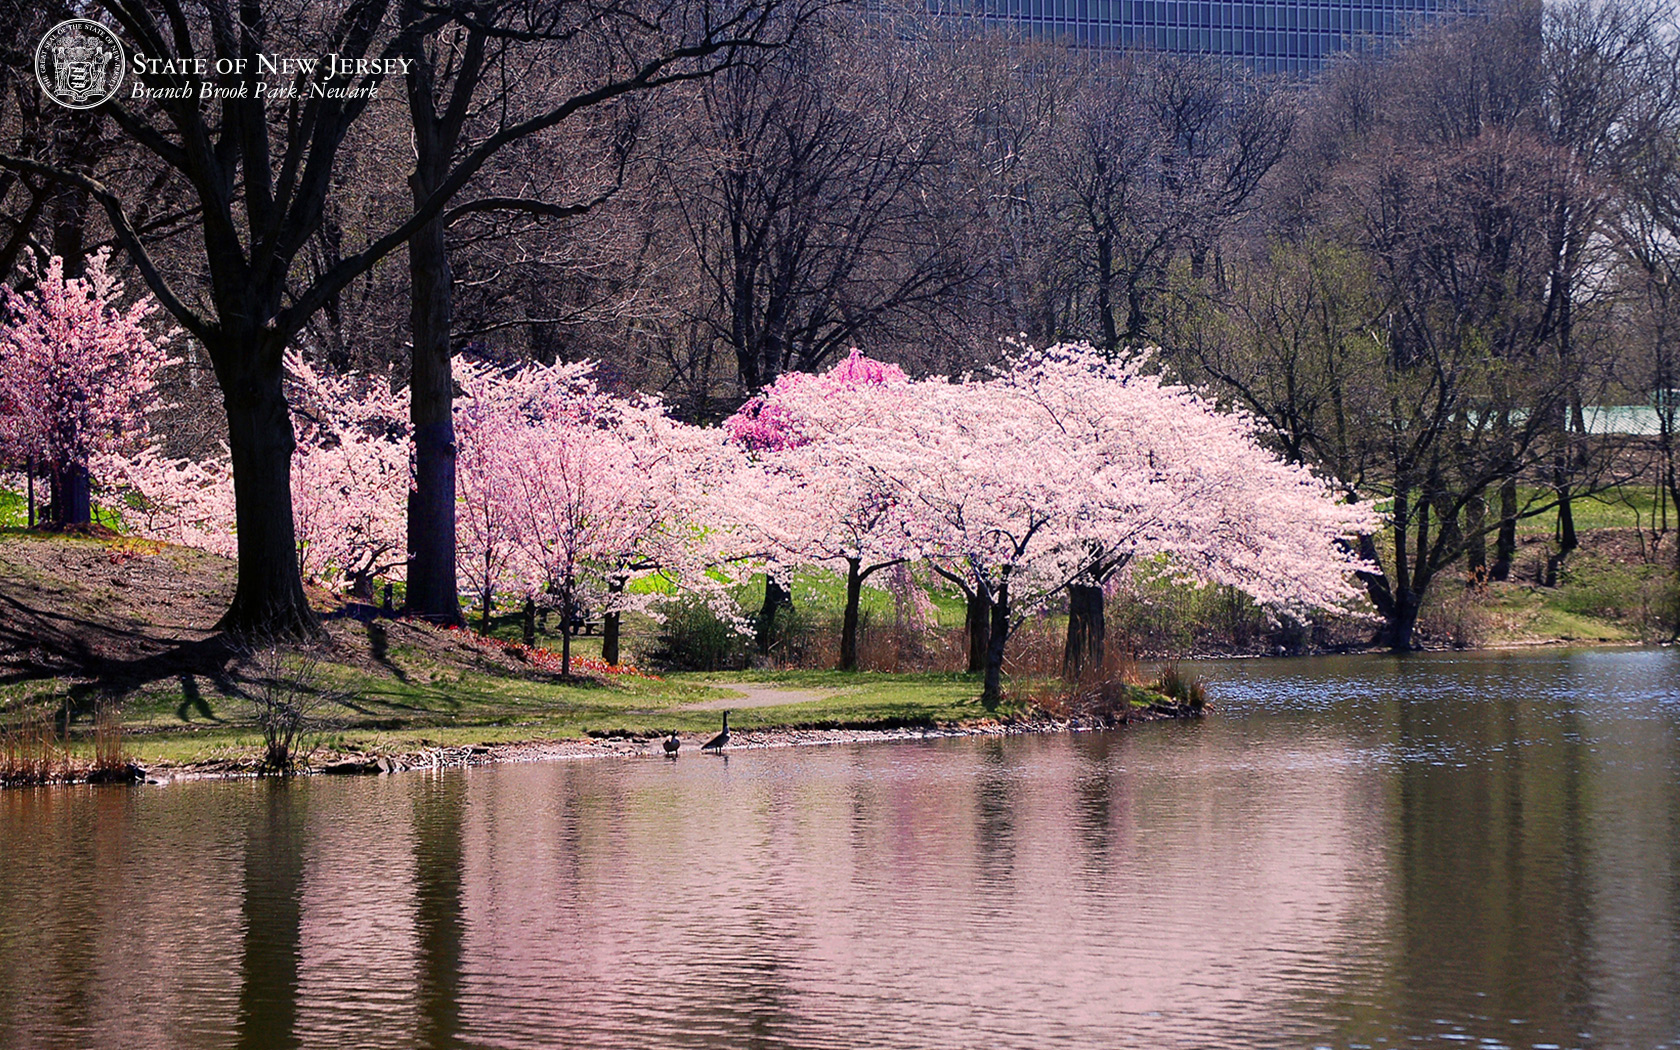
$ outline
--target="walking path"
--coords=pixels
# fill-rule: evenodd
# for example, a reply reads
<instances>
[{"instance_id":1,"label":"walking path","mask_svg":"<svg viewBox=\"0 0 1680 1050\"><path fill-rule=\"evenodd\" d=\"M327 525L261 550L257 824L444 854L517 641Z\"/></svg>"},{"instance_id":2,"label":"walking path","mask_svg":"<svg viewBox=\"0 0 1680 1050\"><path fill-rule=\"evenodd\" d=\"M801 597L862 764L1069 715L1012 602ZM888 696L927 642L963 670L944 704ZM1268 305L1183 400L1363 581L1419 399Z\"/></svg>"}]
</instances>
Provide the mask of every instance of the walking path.
<instances>
[{"instance_id":1,"label":"walking path","mask_svg":"<svg viewBox=\"0 0 1680 1050\"><path fill-rule=\"evenodd\" d=\"M840 690L813 690L784 688L768 684L746 683L730 683L728 686L712 686L714 692L726 691L739 695L710 699L680 706L679 710L737 710L809 703L828 700L839 694Z\"/></svg>"}]
</instances>

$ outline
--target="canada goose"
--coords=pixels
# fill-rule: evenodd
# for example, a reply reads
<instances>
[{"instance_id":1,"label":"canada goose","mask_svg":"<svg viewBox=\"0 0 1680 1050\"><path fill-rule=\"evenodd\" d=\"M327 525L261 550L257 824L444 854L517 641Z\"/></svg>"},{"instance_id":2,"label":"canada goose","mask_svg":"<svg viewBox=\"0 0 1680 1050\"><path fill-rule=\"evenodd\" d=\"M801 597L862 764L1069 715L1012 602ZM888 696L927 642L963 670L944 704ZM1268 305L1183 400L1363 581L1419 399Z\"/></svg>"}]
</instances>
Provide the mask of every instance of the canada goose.
<instances>
[{"instance_id":1,"label":"canada goose","mask_svg":"<svg viewBox=\"0 0 1680 1050\"><path fill-rule=\"evenodd\" d=\"M665 755L675 758L681 745L677 732L673 730L669 737L663 743Z\"/></svg>"},{"instance_id":2,"label":"canada goose","mask_svg":"<svg viewBox=\"0 0 1680 1050\"><path fill-rule=\"evenodd\" d=\"M729 711L725 710L723 714L722 731L716 736L702 746L702 751L709 750L720 750L729 743L731 736L728 723Z\"/></svg>"}]
</instances>

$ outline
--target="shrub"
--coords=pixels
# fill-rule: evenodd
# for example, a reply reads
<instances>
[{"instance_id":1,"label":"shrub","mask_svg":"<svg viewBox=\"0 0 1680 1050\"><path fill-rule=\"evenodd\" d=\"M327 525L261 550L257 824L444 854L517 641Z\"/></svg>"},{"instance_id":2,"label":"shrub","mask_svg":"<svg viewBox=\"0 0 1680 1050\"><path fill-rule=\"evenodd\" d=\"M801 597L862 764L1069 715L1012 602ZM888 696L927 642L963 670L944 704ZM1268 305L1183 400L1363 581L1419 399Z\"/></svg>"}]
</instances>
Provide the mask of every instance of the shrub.
<instances>
[{"instance_id":1,"label":"shrub","mask_svg":"<svg viewBox=\"0 0 1680 1050\"><path fill-rule=\"evenodd\" d=\"M1485 592L1479 587L1457 586L1445 579L1428 594L1416 624L1420 638L1439 644L1444 643L1459 650L1479 647L1484 641L1488 632L1489 616L1480 599Z\"/></svg>"},{"instance_id":2,"label":"shrub","mask_svg":"<svg viewBox=\"0 0 1680 1050\"><path fill-rule=\"evenodd\" d=\"M270 637L245 638L236 647L244 662L244 692L251 705L254 720L264 740L264 756L259 770L265 774L290 775L306 764L311 748L304 748L308 737L322 728L316 713L328 704L344 698L326 689L323 662L319 650L312 647L290 647Z\"/></svg>"},{"instance_id":3,"label":"shrub","mask_svg":"<svg viewBox=\"0 0 1680 1050\"><path fill-rule=\"evenodd\" d=\"M74 770L67 739L59 733L56 721L50 712L41 708L23 710L18 717L0 728L0 785L42 784L71 779Z\"/></svg>"},{"instance_id":4,"label":"shrub","mask_svg":"<svg viewBox=\"0 0 1680 1050\"><path fill-rule=\"evenodd\" d=\"M744 669L750 662L752 640L721 619L704 603L692 600L680 600L664 606L664 618L656 637L655 647L647 656L648 664L674 671L711 671ZM778 620L793 619L786 609Z\"/></svg>"}]
</instances>

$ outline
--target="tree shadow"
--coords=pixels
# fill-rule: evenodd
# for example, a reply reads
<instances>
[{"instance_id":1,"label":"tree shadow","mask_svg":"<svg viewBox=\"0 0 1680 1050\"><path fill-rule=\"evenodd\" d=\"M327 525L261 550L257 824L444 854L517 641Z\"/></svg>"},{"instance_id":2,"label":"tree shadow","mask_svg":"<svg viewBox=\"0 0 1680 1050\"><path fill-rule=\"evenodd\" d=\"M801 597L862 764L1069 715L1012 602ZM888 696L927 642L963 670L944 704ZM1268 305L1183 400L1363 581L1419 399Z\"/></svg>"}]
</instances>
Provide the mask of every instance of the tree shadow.
<instances>
[{"instance_id":1,"label":"tree shadow","mask_svg":"<svg viewBox=\"0 0 1680 1050\"><path fill-rule=\"evenodd\" d=\"M76 681L68 690L67 720L89 715L101 700L118 700L141 687L168 678L180 678L187 701L181 706L184 712L196 709L207 717L213 717L193 678L206 678L224 695L238 692L228 668L240 655L240 646L225 634L215 633L196 638L159 636L159 631L191 632L184 628L127 628L33 606L15 596L0 590L0 685L68 678Z\"/></svg>"}]
</instances>

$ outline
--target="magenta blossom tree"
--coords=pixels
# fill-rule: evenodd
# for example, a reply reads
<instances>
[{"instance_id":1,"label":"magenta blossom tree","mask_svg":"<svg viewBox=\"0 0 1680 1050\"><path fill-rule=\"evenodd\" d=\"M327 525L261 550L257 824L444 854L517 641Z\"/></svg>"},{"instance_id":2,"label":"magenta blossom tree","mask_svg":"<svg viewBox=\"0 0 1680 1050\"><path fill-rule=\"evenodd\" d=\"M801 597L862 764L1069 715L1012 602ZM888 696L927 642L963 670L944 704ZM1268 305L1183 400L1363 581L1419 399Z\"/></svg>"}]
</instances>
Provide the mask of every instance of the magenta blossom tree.
<instances>
[{"instance_id":1,"label":"magenta blossom tree","mask_svg":"<svg viewBox=\"0 0 1680 1050\"><path fill-rule=\"evenodd\" d=\"M3 289L5 317L0 320L0 455L46 472L51 482L50 520L62 528L91 522L90 466L100 457L138 449L147 442L146 412L154 407L156 373L167 363L167 335L149 335L145 323L156 307L148 296L122 308L123 284L109 271L109 252L102 251L86 259L83 278L65 278L63 260L54 256L29 291Z\"/></svg>"}]
</instances>

